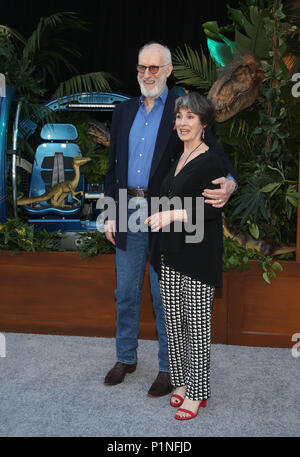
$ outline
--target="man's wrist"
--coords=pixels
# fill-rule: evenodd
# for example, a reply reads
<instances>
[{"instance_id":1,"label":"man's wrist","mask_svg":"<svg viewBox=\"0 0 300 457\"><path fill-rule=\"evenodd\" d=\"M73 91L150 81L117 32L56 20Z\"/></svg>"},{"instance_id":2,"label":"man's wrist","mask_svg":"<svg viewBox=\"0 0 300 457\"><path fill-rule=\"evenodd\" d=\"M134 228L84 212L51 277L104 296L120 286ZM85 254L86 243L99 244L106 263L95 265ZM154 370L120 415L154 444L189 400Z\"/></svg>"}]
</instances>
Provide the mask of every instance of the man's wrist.
<instances>
[{"instance_id":1,"label":"man's wrist","mask_svg":"<svg viewBox=\"0 0 300 457\"><path fill-rule=\"evenodd\" d=\"M229 173L228 173L226 177L228 180L232 180L235 184L234 192L235 191L236 191L238 187L238 184L234 177Z\"/></svg>"}]
</instances>

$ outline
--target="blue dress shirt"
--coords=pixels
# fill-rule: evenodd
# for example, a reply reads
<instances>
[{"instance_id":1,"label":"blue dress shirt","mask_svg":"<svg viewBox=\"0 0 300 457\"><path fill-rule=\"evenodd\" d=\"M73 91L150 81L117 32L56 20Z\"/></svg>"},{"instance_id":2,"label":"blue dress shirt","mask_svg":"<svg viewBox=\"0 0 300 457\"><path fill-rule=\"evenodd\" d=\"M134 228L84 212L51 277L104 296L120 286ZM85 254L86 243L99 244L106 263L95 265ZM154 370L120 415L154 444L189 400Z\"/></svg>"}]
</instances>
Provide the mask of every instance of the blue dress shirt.
<instances>
[{"instance_id":1,"label":"blue dress shirt","mask_svg":"<svg viewBox=\"0 0 300 457\"><path fill-rule=\"evenodd\" d=\"M140 96L140 105L130 131L128 149L129 158L128 165L128 188L138 188L147 189L152 161L156 142L157 135L161 120L167 96L168 96L168 88L166 87L162 94L154 100L154 106L148 115L144 103L144 96Z\"/></svg>"}]
</instances>

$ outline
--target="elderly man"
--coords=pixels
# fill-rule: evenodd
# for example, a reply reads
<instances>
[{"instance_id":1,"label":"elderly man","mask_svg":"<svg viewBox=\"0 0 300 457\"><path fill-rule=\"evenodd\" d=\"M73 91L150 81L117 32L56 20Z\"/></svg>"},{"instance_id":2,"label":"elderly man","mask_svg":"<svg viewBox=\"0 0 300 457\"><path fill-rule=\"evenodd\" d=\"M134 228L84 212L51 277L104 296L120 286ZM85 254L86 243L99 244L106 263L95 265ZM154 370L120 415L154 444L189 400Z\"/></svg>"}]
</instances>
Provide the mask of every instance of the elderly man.
<instances>
[{"instance_id":1,"label":"elderly man","mask_svg":"<svg viewBox=\"0 0 300 457\"><path fill-rule=\"evenodd\" d=\"M114 110L111 129L111 143L109 163L105 185L105 195L114 199L118 209L119 199L119 189L127 189L129 199L144 200L158 195L161 183L172 163L182 150L182 144L174 130L174 107L176 96L168 90L167 79L172 71L171 54L168 48L158 43L148 43L140 50L138 58L137 77L142 95L119 104ZM140 297L151 233L144 231L119 231L118 215L115 220L106 221L105 228L106 238L116 245L116 267L117 275L116 308L117 319L116 326L116 348L117 362L105 377L105 385L115 385L121 383L126 375L135 371L137 364L137 354L139 327ZM169 372L167 337L157 275L153 267L149 265L151 291L156 319L159 349L158 355L159 363L159 372L147 395L156 397L168 394L172 391ZM220 184L220 189L206 190L203 195L209 199L205 201L221 208L228 200L236 185L237 176L226 154L219 148L225 168L229 174L215 181ZM206 139L206 144L215 144L214 137L210 133ZM128 209L128 218L132 214L132 210Z\"/></svg>"}]
</instances>

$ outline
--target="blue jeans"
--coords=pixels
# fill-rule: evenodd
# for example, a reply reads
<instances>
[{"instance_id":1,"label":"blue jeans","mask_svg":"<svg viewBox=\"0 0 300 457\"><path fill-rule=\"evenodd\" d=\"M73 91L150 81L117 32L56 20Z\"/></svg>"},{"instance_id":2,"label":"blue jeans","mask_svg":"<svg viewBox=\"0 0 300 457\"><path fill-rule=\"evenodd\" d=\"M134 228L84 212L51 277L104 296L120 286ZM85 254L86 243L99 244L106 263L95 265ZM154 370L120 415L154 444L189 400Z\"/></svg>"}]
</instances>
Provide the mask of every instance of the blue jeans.
<instances>
[{"instance_id":1,"label":"blue jeans","mask_svg":"<svg viewBox=\"0 0 300 457\"><path fill-rule=\"evenodd\" d=\"M127 235L127 247L126 251L116 248L116 255L117 286L116 293L116 311L117 315L116 330L116 345L117 361L128 364L135 364L137 360L138 335L140 328L140 301L142 285L145 272L146 259L149 252L148 236L148 232L139 231L135 233L128 230ZM159 365L159 371L169 372L168 346L164 315L162 306L158 276L150 263L149 270L151 291L153 302L153 306L156 318L156 328L158 336L159 349L158 353ZM128 210L128 218L134 211Z\"/></svg>"}]
</instances>

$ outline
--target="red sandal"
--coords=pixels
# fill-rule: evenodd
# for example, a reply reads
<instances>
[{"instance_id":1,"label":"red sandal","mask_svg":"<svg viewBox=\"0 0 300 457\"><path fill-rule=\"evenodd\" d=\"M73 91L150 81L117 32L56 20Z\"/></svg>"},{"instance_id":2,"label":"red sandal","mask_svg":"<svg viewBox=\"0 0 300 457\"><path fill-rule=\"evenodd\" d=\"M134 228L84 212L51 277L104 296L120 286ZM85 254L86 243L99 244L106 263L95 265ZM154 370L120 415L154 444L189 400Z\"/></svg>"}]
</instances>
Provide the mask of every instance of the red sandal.
<instances>
[{"instance_id":1,"label":"red sandal","mask_svg":"<svg viewBox=\"0 0 300 457\"><path fill-rule=\"evenodd\" d=\"M170 399L170 405L173 407L177 407L181 406L184 400L184 398L179 395L175 394L173 394ZM180 401L176 403L172 402L172 400L174 397L178 399Z\"/></svg>"},{"instance_id":2,"label":"red sandal","mask_svg":"<svg viewBox=\"0 0 300 457\"><path fill-rule=\"evenodd\" d=\"M182 420L189 420L197 416L198 413L201 406L205 408L207 406L206 402L207 402L206 400L202 400L199 404L197 411L194 413L191 411L183 408L179 408L177 412L175 416L175 419ZM177 414L179 411L184 412L190 414L190 417L181 417L177 415Z\"/></svg>"}]
</instances>

